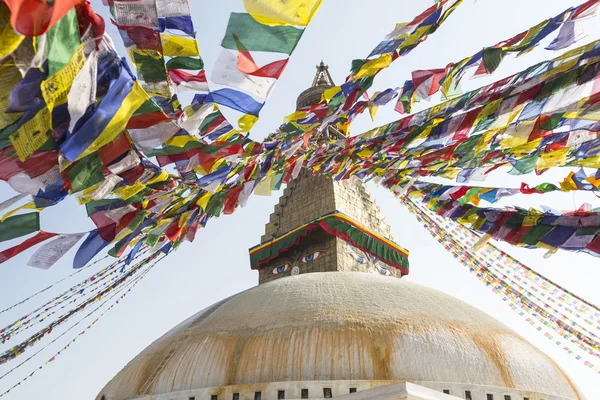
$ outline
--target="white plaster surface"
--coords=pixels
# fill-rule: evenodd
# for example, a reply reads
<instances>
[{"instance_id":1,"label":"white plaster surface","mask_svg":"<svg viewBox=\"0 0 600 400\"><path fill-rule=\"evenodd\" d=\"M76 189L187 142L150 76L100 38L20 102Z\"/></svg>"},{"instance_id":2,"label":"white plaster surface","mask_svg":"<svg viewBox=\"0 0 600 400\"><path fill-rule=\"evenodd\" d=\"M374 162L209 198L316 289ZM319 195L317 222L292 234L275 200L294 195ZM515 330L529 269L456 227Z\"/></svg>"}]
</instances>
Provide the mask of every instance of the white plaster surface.
<instances>
[{"instance_id":1,"label":"white plaster surface","mask_svg":"<svg viewBox=\"0 0 600 400\"><path fill-rule=\"evenodd\" d=\"M461 388L467 385L508 389L530 393L546 393L547 397L530 397L530 400L582 399L568 377L547 357L507 327L466 303L440 292L403 280L365 273L332 272L300 275L277 280L248 290L207 308L179 325L144 350L110 381L98 396L105 395L105 400L118 400L135 398L188 400L187 393L244 385L268 388L274 382L286 382L299 391L298 382L312 382L320 388L323 382L427 382L426 386L441 391L434 383L441 382ZM232 399L220 396L219 400Z\"/></svg>"}]
</instances>

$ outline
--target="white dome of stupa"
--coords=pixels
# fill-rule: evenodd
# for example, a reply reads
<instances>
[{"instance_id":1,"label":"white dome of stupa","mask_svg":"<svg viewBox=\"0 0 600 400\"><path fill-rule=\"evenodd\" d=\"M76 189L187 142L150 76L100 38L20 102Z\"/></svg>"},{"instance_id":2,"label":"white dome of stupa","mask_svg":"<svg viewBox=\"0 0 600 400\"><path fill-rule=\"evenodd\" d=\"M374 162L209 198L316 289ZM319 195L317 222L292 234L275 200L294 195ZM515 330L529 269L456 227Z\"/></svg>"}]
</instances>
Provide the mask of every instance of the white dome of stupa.
<instances>
[{"instance_id":1,"label":"white dome of stupa","mask_svg":"<svg viewBox=\"0 0 600 400\"><path fill-rule=\"evenodd\" d=\"M486 393L496 393L496 399L504 399L502 392L515 399L582 399L573 383L553 361L509 328L477 309L444 293L408 281L366 273L327 272L288 277L258 286L224 300L196 314L161 337L125 366L104 388L98 396L107 400L141 399L208 399L229 400L234 392L243 400L262 390L264 399L277 398L278 390L286 390L285 399L300 398L300 389L307 386L314 393L320 386L333 388L333 397L348 392L348 386L363 389L404 381L417 383L440 391L447 386L462 399L467 389L475 400L486 399ZM310 398L325 397L320 393Z\"/></svg>"}]
</instances>

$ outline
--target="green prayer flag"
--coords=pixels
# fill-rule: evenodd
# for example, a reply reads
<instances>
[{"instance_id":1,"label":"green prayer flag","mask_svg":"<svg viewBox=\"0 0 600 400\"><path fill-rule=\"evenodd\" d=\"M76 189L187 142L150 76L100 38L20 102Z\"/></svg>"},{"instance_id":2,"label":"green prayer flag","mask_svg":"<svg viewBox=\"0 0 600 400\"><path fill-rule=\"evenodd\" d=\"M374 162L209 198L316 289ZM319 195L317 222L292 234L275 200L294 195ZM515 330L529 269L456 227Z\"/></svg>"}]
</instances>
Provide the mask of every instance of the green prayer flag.
<instances>
[{"instance_id":1,"label":"green prayer flag","mask_svg":"<svg viewBox=\"0 0 600 400\"><path fill-rule=\"evenodd\" d=\"M66 174L69 179L73 192L78 192L103 181L104 177L101 167L102 167L102 162L98 153L97 152L83 158L69 168L66 172Z\"/></svg>"},{"instance_id":2,"label":"green prayer flag","mask_svg":"<svg viewBox=\"0 0 600 400\"><path fill-rule=\"evenodd\" d=\"M166 64L167 70L179 69L188 70L200 70L204 69L204 64L202 58L196 57L172 57Z\"/></svg>"},{"instance_id":3,"label":"green prayer flag","mask_svg":"<svg viewBox=\"0 0 600 400\"><path fill-rule=\"evenodd\" d=\"M0 223L0 242L6 241L26 235L40 230L39 212L31 212L33 213L21 214L12 216Z\"/></svg>"},{"instance_id":4,"label":"green prayer flag","mask_svg":"<svg viewBox=\"0 0 600 400\"><path fill-rule=\"evenodd\" d=\"M547 130L553 130L555 129L559 126L564 114L565 113L558 113L554 114L540 125L540 129Z\"/></svg>"},{"instance_id":5,"label":"green prayer flag","mask_svg":"<svg viewBox=\"0 0 600 400\"><path fill-rule=\"evenodd\" d=\"M291 54L299 41L303 33L303 29L299 29L291 26L269 26L261 24L254 19L250 14L244 13L231 13L225 35L222 41L221 46L228 49L239 50L235 40L234 35L248 51L261 51Z\"/></svg>"},{"instance_id":6,"label":"green prayer flag","mask_svg":"<svg viewBox=\"0 0 600 400\"><path fill-rule=\"evenodd\" d=\"M81 42L78 22L76 13L74 8L73 8L53 26L48 30L46 34L48 50L48 60L49 76L53 76L57 72L67 65L72 57L79 47Z\"/></svg>"},{"instance_id":7,"label":"green prayer flag","mask_svg":"<svg viewBox=\"0 0 600 400\"><path fill-rule=\"evenodd\" d=\"M224 118L224 117L220 111L221 110L216 110L205 117L203 121L201 123L199 127L199 131L201 135L203 135L207 133L209 128L213 125L214 121L218 119L219 118Z\"/></svg>"},{"instance_id":8,"label":"green prayer flag","mask_svg":"<svg viewBox=\"0 0 600 400\"><path fill-rule=\"evenodd\" d=\"M535 187L536 190L546 193L559 190L561 189L557 186L553 184L549 183L543 183Z\"/></svg>"},{"instance_id":9,"label":"green prayer flag","mask_svg":"<svg viewBox=\"0 0 600 400\"><path fill-rule=\"evenodd\" d=\"M508 172L512 175L516 175L527 174L533 172L537 163L539 156L529 156L531 157L524 158L520 160L515 161L513 165L513 169Z\"/></svg>"},{"instance_id":10,"label":"green prayer flag","mask_svg":"<svg viewBox=\"0 0 600 400\"><path fill-rule=\"evenodd\" d=\"M210 198L209 202L207 206L206 213L213 216L218 217L221 215L223 208L224 203L228 193L227 189L222 191L218 192Z\"/></svg>"},{"instance_id":11,"label":"green prayer flag","mask_svg":"<svg viewBox=\"0 0 600 400\"><path fill-rule=\"evenodd\" d=\"M142 80L150 83L167 81L167 71L166 71L163 58L156 58L149 55L139 53L135 51L131 51L133 61L136 66L139 75Z\"/></svg>"},{"instance_id":12,"label":"green prayer flag","mask_svg":"<svg viewBox=\"0 0 600 400\"><path fill-rule=\"evenodd\" d=\"M534 246L554 227L549 225L535 225L530 228L527 232L519 241L524 244Z\"/></svg>"},{"instance_id":13,"label":"green prayer flag","mask_svg":"<svg viewBox=\"0 0 600 400\"><path fill-rule=\"evenodd\" d=\"M157 112L162 111L162 109L154 100L150 99L148 99L134 112L133 116L136 116L152 112Z\"/></svg>"},{"instance_id":14,"label":"green prayer flag","mask_svg":"<svg viewBox=\"0 0 600 400\"><path fill-rule=\"evenodd\" d=\"M490 74L494 72L498 68L504 57L505 51L501 48L489 47L491 48L484 48L482 57L485 68L487 73Z\"/></svg>"}]
</instances>

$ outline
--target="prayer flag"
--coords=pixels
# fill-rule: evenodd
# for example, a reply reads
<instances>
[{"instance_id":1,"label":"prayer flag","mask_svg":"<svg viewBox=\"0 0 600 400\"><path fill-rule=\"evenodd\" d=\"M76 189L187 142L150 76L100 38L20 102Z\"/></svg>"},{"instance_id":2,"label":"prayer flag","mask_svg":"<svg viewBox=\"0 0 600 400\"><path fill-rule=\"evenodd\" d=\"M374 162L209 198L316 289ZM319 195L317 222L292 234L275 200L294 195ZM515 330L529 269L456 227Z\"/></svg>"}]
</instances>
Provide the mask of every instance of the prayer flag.
<instances>
[{"instance_id":1,"label":"prayer flag","mask_svg":"<svg viewBox=\"0 0 600 400\"><path fill-rule=\"evenodd\" d=\"M204 91L208 93L209 89L204 70L202 70L198 73L194 75L181 70L173 69L168 70L169 77L171 81L176 87L178 92L185 91Z\"/></svg>"},{"instance_id":2,"label":"prayer flag","mask_svg":"<svg viewBox=\"0 0 600 400\"><path fill-rule=\"evenodd\" d=\"M306 26L320 7L322 0L286 0L282 1L258 0L244 0L244 5L248 13L259 23L271 26L282 25L287 25Z\"/></svg>"},{"instance_id":3,"label":"prayer flag","mask_svg":"<svg viewBox=\"0 0 600 400\"><path fill-rule=\"evenodd\" d=\"M8 249L0 252L0 264L14 257L24 251L48 239L57 235L56 233L51 233L43 231L39 231L36 235L22 242L18 245Z\"/></svg>"},{"instance_id":4,"label":"prayer flag","mask_svg":"<svg viewBox=\"0 0 600 400\"><path fill-rule=\"evenodd\" d=\"M214 65L211 80L215 83L238 89L248 93L264 101L268 98L276 82L276 78L265 78L246 74L238 70L238 57L234 54L224 48Z\"/></svg>"},{"instance_id":5,"label":"prayer flag","mask_svg":"<svg viewBox=\"0 0 600 400\"><path fill-rule=\"evenodd\" d=\"M148 98L146 94L137 81L133 81L132 77L122 68L122 73L110 86L108 92L102 100L92 116L75 132L64 141L60 146L63 154L69 161L73 161L92 153L113 140L124 131L131 116Z\"/></svg>"},{"instance_id":6,"label":"prayer flag","mask_svg":"<svg viewBox=\"0 0 600 400\"><path fill-rule=\"evenodd\" d=\"M73 268L78 269L83 267L92 259L103 249L111 242L106 241L102 238L99 230L96 229L90 232L89 232L88 236L77 251L74 258L73 263Z\"/></svg>"},{"instance_id":7,"label":"prayer flag","mask_svg":"<svg viewBox=\"0 0 600 400\"><path fill-rule=\"evenodd\" d=\"M61 234L56 238L40 247L31 257L27 264L29 266L42 269L47 269L51 267L83 237L86 233L77 233L73 234Z\"/></svg>"},{"instance_id":8,"label":"prayer flag","mask_svg":"<svg viewBox=\"0 0 600 400\"><path fill-rule=\"evenodd\" d=\"M242 13L231 13L226 32L221 45L222 47L236 51L238 47L234 38L237 37L244 47L250 51L260 51L275 52L291 54L295 48L304 30L289 26L278 26L270 27L257 22L250 14Z\"/></svg>"},{"instance_id":9,"label":"prayer flag","mask_svg":"<svg viewBox=\"0 0 600 400\"><path fill-rule=\"evenodd\" d=\"M48 48L48 62L49 76L53 75L66 66L81 44L79 28L75 9L71 9L46 33ZM23 1L30 4L39 2Z\"/></svg>"},{"instance_id":10,"label":"prayer flag","mask_svg":"<svg viewBox=\"0 0 600 400\"><path fill-rule=\"evenodd\" d=\"M184 57L174 57L167 61L166 66L167 70L175 69L196 70L200 70L204 69L204 64L202 58Z\"/></svg>"},{"instance_id":11,"label":"prayer flag","mask_svg":"<svg viewBox=\"0 0 600 400\"><path fill-rule=\"evenodd\" d=\"M191 38L169 35L161 35L162 47L163 53L162 51L163 56L170 56L174 57L177 56L188 57L199 56L200 54L198 49L198 45L195 38Z\"/></svg>"},{"instance_id":12,"label":"prayer flag","mask_svg":"<svg viewBox=\"0 0 600 400\"><path fill-rule=\"evenodd\" d=\"M11 23L15 30L24 35L29 36L38 36L43 34L47 29L51 27L73 8L78 1L76 0L56 0L51 2L45 1L17 0L5 0L5 2L11 10Z\"/></svg>"},{"instance_id":13,"label":"prayer flag","mask_svg":"<svg viewBox=\"0 0 600 400\"><path fill-rule=\"evenodd\" d=\"M208 103L210 102L220 104L241 112L247 114L258 116L259 112L265 103L259 103L250 96L241 92L231 89L221 89L210 93L205 97L204 103Z\"/></svg>"},{"instance_id":14,"label":"prayer flag","mask_svg":"<svg viewBox=\"0 0 600 400\"><path fill-rule=\"evenodd\" d=\"M6 241L38 231L40 229L39 212L33 212L24 214L14 215L7 218L2 222L0 222L0 242Z\"/></svg>"},{"instance_id":15,"label":"prayer flag","mask_svg":"<svg viewBox=\"0 0 600 400\"><path fill-rule=\"evenodd\" d=\"M85 113L89 105L94 103L96 99L96 92L98 65L98 52L94 51L87 57L83 66L73 81L68 96L68 108L70 116L69 132L73 132L76 123Z\"/></svg>"}]
</instances>

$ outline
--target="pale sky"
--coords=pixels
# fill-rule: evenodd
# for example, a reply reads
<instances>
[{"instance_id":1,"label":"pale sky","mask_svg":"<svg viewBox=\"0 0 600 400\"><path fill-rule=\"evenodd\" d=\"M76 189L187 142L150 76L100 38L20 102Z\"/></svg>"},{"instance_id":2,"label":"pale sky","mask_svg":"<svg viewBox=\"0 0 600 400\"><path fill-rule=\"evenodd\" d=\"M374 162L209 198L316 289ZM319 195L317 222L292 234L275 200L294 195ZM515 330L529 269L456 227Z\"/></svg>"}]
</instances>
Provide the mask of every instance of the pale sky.
<instances>
[{"instance_id":1,"label":"pale sky","mask_svg":"<svg viewBox=\"0 0 600 400\"><path fill-rule=\"evenodd\" d=\"M156 267L131 293L65 352L8 395L7 399L81 400L94 398L105 384L133 357L175 325L209 305L257 284L257 273L250 270L247 249L258 243L281 191L269 197L252 197L246 207L229 216L210 221L206 229L199 231L194 243L185 243ZM433 0L394 1L388 0L326 0L305 33L252 132L252 138L261 139L282 123L283 117L293 111L297 95L311 84L316 64L324 59L336 83L341 83L349 71L351 59L365 57L398 22L407 22L431 4ZM503 302L447 253L388 191L370 185L398 243L410 251L411 274L405 278L442 291L465 301L505 323L555 360L572 378L589 400L600 399L600 376L592 372L529 326ZM414 69L439 68L522 31L576 3L564 0L465 0L464 4L425 43L378 76L373 91L402 85ZM599 305L600 260L589 255L560 252L546 261L543 250L528 250L502 245L504 249L530 267L591 302ZM49 271L26 267L31 250L0 266L0 308L5 308L71 273L73 250ZM230 11L243 11L242 0L213 1L193 0L192 13L208 75L220 49L220 44ZM49 231L67 233L91 230L93 225L73 199L42 212L42 229ZM510 198L522 206L547 205L560 210L571 210L586 202L598 205L598 198L577 193ZM493 77L464 83L463 88L470 90L557 55L541 48L516 60L510 55ZM76 329L0 381L0 393L40 366L82 329ZM517 186L523 181L533 184L560 181L569 171L560 170L540 176L508 177L499 172L483 184ZM399 118L392 104L380 109L374 124L366 113L353 124L352 132L356 134ZM47 300L42 297L0 316L0 322L3 327ZM585 26L588 36L581 44L600 37L600 25L596 19ZM107 21L107 26L121 54L126 55L114 27ZM3 184L0 188L0 201L13 196L12 189ZM83 273L59 286L63 290L81 281ZM92 0L92 5L106 18L108 13L99 0ZM0 367L0 376L17 364L12 362ZM57 329L44 344L58 335L62 329ZM2 250L18 242L3 242ZM34 352L35 348L25 353L24 358Z\"/></svg>"}]
</instances>

